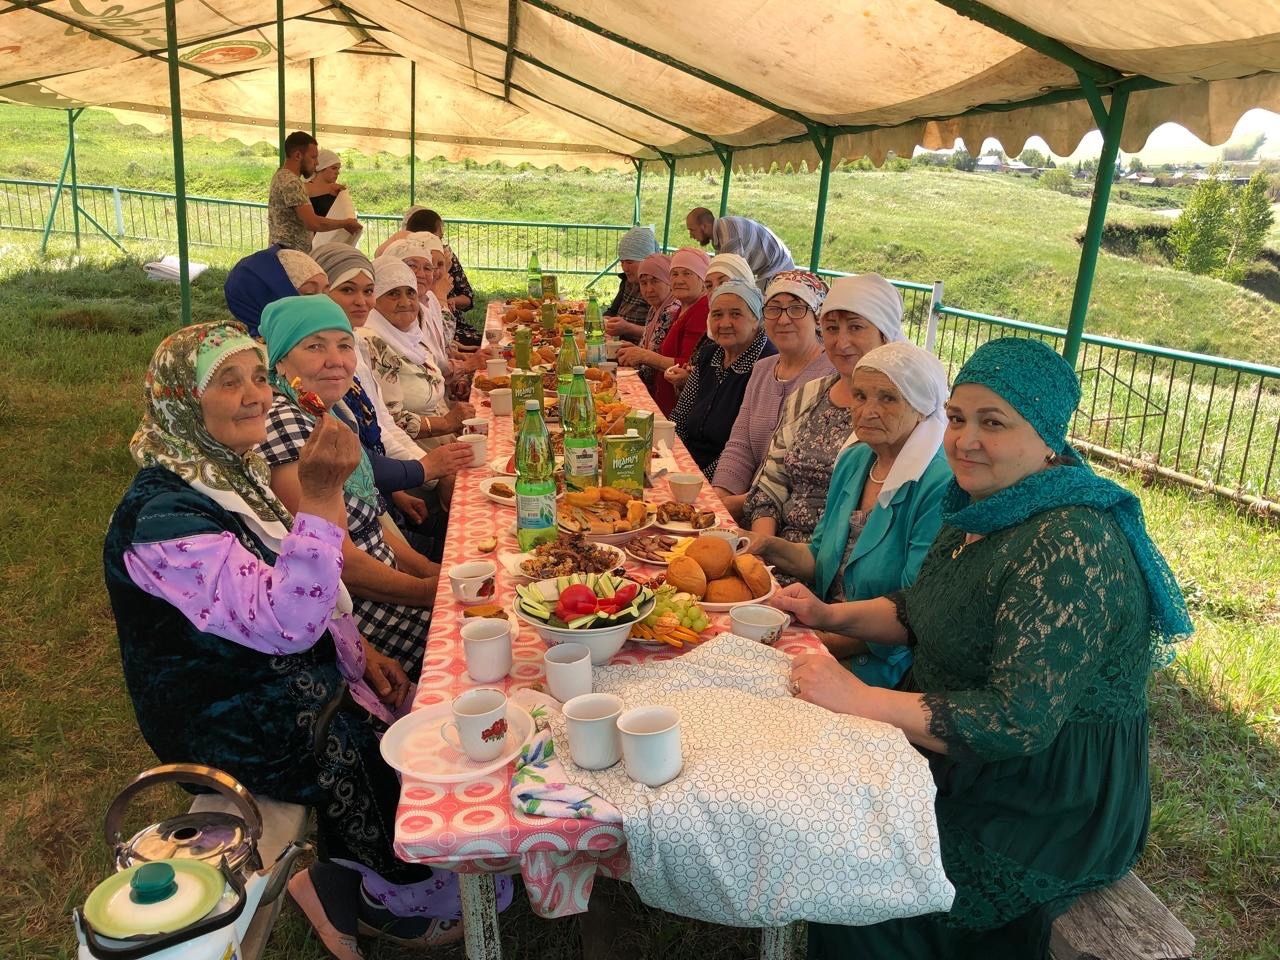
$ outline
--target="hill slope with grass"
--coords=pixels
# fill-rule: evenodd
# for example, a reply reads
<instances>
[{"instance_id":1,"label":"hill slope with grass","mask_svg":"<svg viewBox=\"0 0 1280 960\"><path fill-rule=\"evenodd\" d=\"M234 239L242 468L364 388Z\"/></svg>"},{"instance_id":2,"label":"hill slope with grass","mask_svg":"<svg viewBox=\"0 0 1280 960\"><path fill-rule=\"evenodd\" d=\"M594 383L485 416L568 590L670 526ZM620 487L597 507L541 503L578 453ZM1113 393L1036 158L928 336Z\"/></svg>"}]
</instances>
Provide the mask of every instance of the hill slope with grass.
<instances>
[{"instance_id":1,"label":"hill slope with grass","mask_svg":"<svg viewBox=\"0 0 1280 960\"><path fill-rule=\"evenodd\" d=\"M915 168L901 172L838 170L832 175L822 261L825 267L861 272L875 270L900 280L943 281L945 302L968 309L1063 327L1069 312L1088 200L1054 192L1027 178ZM1089 322L1090 331L1159 345L1280 365L1280 306L1234 285L1104 253L1100 259ZM631 221L635 177L629 174L499 169L428 161L418 163L417 199L448 217L608 223ZM80 182L170 191L173 183L168 137L121 125L108 114L88 110L76 125ZM814 175L739 171L731 184L730 211L766 222L789 244L798 263L808 264L818 183ZM274 144L215 143L196 137L185 144L187 184L190 194L262 201L277 160ZM0 169L10 178L57 180L65 150L66 116L58 111L0 105ZM407 205L407 159L346 153L343 176L362 212L400 213ZM693 206L719 207L719 174L677 177L671 242L688 242L682 215ZM651 164L642 183L642 222L662 224L667 179ZM1167 222L1141 205L1140 188L1132 188L1133 205L1114 194L1109 219L1127 223ZM32 234L2 233L0 239L15 254L31 249ZM54 248L64 252L70 244L60 238Z\"/></svg>"}]
</instances>

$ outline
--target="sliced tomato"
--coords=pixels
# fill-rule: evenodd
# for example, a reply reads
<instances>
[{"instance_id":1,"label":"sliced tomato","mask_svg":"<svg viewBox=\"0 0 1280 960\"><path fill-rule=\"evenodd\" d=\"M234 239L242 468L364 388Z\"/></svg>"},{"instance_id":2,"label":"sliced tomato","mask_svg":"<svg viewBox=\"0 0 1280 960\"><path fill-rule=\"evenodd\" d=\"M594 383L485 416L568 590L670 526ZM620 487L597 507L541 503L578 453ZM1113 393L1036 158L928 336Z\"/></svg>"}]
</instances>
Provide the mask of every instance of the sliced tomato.
<instances>
[{"instance_id":1,"label":"sliced tomato","mask_svg":"<svg viewBox=\"0 0 1280 960\"><path fill-rule=\"evenodd\" d=\"M598 599L592 589L584 584L576 584L568 587L561 593L557 606L570 612L573 617L594 613L598 608Z\"/></svg>"},{"instance_id":2,"label":"sliced tomato","mask_svg":"<svg viewBox=\"0 0 1280 960\"><path fill-rule=\"evenodd\" d=\"M612 599L616 601L619 608L629 604L634 600L639 591L639 586L634 583L627 583L618 589Z\"/></svg>"}]
</instances>

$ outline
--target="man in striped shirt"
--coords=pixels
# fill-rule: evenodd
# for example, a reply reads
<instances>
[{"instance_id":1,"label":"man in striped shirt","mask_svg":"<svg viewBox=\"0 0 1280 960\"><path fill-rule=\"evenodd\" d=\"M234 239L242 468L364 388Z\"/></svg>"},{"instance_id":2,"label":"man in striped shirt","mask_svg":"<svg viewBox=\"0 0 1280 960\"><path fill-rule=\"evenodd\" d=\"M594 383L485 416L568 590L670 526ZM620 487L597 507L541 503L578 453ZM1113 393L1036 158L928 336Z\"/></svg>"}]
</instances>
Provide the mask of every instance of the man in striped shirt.
<instances>
[{"instance_id":1,"label":"man in striped shirt","mask_svg":"<svg viewBox=\"0 0 1280 960\"><path fill-rule=\"evenodd\" d=\"M791 253L783 241L762 223L744 217L730 216L716 218L709 209L699 207L690 211L686 218L686 225L691 237L705 247L709 242L717 254L732 253L742 256L751 268L762 291L770 278L779 272L796 269Z\"/></svg>"}]
</instances>

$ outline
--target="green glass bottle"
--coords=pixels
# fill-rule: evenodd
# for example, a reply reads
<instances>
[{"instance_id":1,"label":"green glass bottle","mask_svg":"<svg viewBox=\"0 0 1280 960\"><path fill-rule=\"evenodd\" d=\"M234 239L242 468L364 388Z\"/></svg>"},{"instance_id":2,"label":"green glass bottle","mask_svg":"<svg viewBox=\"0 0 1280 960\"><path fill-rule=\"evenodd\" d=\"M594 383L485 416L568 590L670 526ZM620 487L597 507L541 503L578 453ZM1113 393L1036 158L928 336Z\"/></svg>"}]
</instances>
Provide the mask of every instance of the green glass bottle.
<instances>
[{"instance_id":1,"label":"green glass bottle","mask_svg":"<svg viewBox=\"0 0 1280 960\"><path fill-rule=\"evenodd\" d=\"M606 360L605 334L599 304L596 295L592 293L589 297L585 315L586 363L590 366L596 367Z\"/></svg>"},{"instance_id":2,"label":"green glass bottle","mask_svg":"<svg viewBox=\"0 0 1280 960\"><path fill-rule=\"evenodd\" d=\"M596 433L596 417L594 399L585 377L585 366L578 365L573 368L573 375L567 394L561 403L561 417L564 428L564 460L565 482L569 489L578 490L597 485L598 467L598 443Z\"/></svg>"},{"instance_id":3,"label":"green glass bottle","mask_svg":"<svg viewBox=\"0 0 1280 960\"><path fill-rule=\"evenodd\" d=\"M529 327L521 325L514 332L514 354L515 368L519 370L532 370L532 353L531 344L532 332Z\"/></svg>"},{"instance_id":4,"label":"green glass bottle","mask_svg":"<svg viewBox=\"0 0 1280 960\"><path fill-rule=\"evenodd\" d=\"M523 421L516 445L516 504L517 540L521 551L530 551L539 543L555 539L557 535L556 520L556 491L554 475L554 462L549 434L542 418L538 402L531 400L525 403Z\"/></svg>"},{"instance_id":5,"label":"green glass bottle","mask_svg":"<svg viewBox=\"0 0 1280 960\"><path fill-rule=\"evenodd\" d=\"M529 256L527 278L527 290L529 298L538 301L542 301L542 276L538 258L536 251L531 251Z\"/></svg>"},{"instance_id":6,"label":"green glass bottle","mask_svg":"<svg viewBox=\"0 0 1280 960\"><path fill-rule=\"evenodd\" d=\"M575 367L583 365L582 359L575 336L571 328L566 327L561 330L562 342L557 361L557 393L559 406L563 416L564 405Z\"/></svg>"}]
</instances>

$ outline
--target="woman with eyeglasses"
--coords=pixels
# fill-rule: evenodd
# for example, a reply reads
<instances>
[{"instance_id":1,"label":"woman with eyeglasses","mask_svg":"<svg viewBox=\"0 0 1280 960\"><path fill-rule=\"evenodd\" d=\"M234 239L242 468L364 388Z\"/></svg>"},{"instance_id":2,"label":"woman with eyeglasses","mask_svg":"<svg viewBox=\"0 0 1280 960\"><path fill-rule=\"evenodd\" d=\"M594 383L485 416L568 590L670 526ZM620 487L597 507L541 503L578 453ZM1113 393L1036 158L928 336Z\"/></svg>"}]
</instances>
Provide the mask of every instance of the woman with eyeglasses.
<instances>
[{"instance_id":1,"label":"woman with eyeglasses","mask_svg":"<svg viewBox=\"0 0 1280 960\"><path fill-rule=\"evenodd\" d=\"M716 468L712 484L734 517L740 519L742 508L753 479L764 460L787 398L807 382L836 374L818 339L816 314L828 292L827 284L814 274L801 271L785 271L772 278L766 290L763 311L765 333L779 353L762 359L755 365L740 408ZM708 280L712 278L718 255L708 269Z\"/></svg>"}]
</instances>

